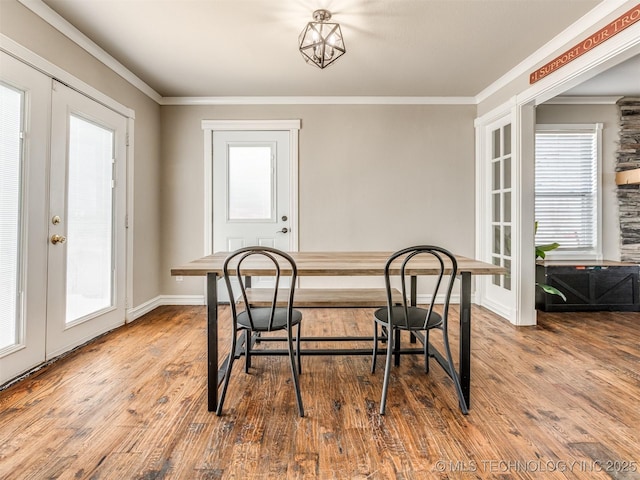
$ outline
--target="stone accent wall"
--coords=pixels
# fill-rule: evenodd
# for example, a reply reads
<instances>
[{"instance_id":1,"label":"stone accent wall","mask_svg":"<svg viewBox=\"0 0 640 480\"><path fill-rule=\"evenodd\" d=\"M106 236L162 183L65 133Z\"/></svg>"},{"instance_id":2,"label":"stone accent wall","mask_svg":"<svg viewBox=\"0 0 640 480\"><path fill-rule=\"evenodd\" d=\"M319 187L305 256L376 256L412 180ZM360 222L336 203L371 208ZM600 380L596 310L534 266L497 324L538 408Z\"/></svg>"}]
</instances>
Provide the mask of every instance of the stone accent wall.
<instances>
[{"instance_id":1,"label":"stone accent wall","mask_svg":"<svg viewBox=\"0 0 640 480\"><path fill-rule=\"evenodd\" d=\"M640 263L640 185L618 185L617 192L620 220L621 242L621 260ZM634 168L640 168L640 98L624 97L617 102L620 114L620 143L617 155L616 171L628 170Z\"/></svg>"}]
</instances>

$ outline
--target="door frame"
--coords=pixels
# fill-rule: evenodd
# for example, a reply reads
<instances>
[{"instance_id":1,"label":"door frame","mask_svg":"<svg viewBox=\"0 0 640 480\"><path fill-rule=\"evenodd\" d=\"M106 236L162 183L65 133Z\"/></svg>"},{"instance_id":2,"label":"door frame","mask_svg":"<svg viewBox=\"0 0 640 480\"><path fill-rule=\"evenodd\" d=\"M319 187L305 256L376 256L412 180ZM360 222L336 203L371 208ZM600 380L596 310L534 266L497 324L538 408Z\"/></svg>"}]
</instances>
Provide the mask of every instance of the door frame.
<instances>
[{"instance_id":1,"label":"door frame","mask_svg":"<svg viewBox=\"0 0 640 480\"><path fill-rule=\"evenodd\" d=\"M640 55L640 40L634 28L628 28L606 42L606 47L594 49L562 68L564 75L550 75L513 96L503 104L481 115L475 120L476 134L476 167L483 162L485 152L481 147L481 132L487 124L503 115L512 115L512 140L515 144L514 159L516 169L513 187L519 192L511 199L515 204L516 222L513 229L512 254L518 273L512 280L516 282L514 312L501 313L488 304L484 291L481 287L476 294L476 302L504 316L516 326L536 325L535 294L534 194L535 154L534 150L535 134L535 107L555 97L587 80L636 55ZM476 169L477 178L476 189L476 255L479 259L487 246L481 243L482 233L482 219L481 202L482 186ZM481 104L487 97L480 99Z\"/></svg>"},{"instance_id":2,"label":"door frame","mask_svg":"<svg viewBox=\"0 0 640 480\"><path fill-rule=\"evenodd\" d=\"M0 50L51 79L55 79L100 104L126 117L127 121L126 156L126 169L125 188L126 192L125 241L125 261L126 265L125 284L125 322L129 323L137 318L132 315L133 287L133 247L134 177L134 135L135 113L133 109L122 104L70 73L54 64L0 32ZM10 379L4 386L12 383L25 373L43 364L42 362L18 374L14 379ZM47 171L42 174L46 175L47 193L48 189L49 172ZM48 216L49 206L47 199L46 213ZM46 148L49 156L49 144Z\"/></svg>"},{"instance_id":3,"label":"door frame","mask_svg":"<svg viewBox=\"0 0 640 480\"><path fill-rule=\"evenodd\" d=\"M300 119L290 120L202 120L202 127L204 134L204 255L213 254L213 135L214 131L289 131L289 179L290 203L289 208L291 233L289 237L289 251L298 251L299 240L298 227L298 202L299 192L298 187L299 155L298 148L301 123Z\"/></svg>"}]
</instances>

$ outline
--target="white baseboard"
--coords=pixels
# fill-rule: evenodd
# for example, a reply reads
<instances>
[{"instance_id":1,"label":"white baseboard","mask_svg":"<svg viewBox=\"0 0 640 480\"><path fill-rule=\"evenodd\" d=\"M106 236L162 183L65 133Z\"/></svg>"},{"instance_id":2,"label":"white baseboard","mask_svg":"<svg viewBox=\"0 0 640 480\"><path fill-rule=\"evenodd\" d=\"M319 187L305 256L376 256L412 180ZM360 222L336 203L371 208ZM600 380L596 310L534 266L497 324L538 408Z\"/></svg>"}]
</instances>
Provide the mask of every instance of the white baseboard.
<instances>
[{"instance_id":1,"label":"white baseboard","mask_svg":"<svg viewBox=\"0 0 640 480\"><path fill-rule=\"evenodd\" d=\"M417 304L423 303L424 304L429 303L431 296L429 295L417 295ZM450 304L460 304L460 293L452 293L450 301ZM436 304L444 304L444 295L442 294L436 297ZM471 298L471 303L475 305L475 293L472 293Z\"/></svg>"},{"instance_id":2,"label":"white baseboard","mask_svg":"<svg viewBox=\"0 0 640 480\"><path fill-rule=\"evenodd\" d=\"M513 324L515 324L512 319L513 312L508 308L496 302L493 302L489 300L485 299L485 301L480 305L508 320Z\"/></svg>"},{"instance_id":3,"label":"white baseboard","mask_svg":"<svg viewBox=\"0 0 640 480\"><path fill-rule=\"evenodd\" d=\"M205 305L206 303L203 295L160 295L142 304L127 310L126 315L126 321L129 323L146 314L158 307L166 305Z\"/></svg>"}]
</instances>

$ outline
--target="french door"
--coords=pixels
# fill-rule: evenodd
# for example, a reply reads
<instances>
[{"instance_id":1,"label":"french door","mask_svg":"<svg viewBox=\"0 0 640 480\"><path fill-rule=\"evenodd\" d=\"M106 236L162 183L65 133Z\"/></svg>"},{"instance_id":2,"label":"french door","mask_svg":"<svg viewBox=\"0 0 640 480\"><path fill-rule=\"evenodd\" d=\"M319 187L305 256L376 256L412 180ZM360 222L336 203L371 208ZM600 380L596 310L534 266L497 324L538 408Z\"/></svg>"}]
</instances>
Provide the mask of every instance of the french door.
<instances>
[{"instance_id":1,"label":"french door","mask_svg":"<svg viewBox=\"0 0 640 480\"><path fill-rule=\"evenodd\" d=\"M2 63L0 74L0 98L2 102L0 128L1 153L0 234L0 384L104 332L124 323L125 269L126 118L5 54L0 52Z\"/></svg>"},{"instance_id":2,"label":"french door","mask_svg":"<svg viewBox=\"0 0 640 480\"><path fill-rule=\"evenodd\" d=\"M479 163L478 176L480 180L478 197L479 213L479 248L477 255L481 260L506 268L507 274L488 276L478 280L481 294L479 299L483 305L508 318L512 318L515 304L515 291L513 279L513 253L512 248L514 229L514 184L513 179L515 171L511 115L506 116L482 127L481 134L481 158Z\"/></svg>"},{"instance_id":3,"label":"french door","mask_svg":"<svg viewBox=\"0 0 640 480\"><path fill-rule=\"evenodd\" d=\"M47 265L46 221L48 154L47 139L49 135L49 110L51 91L51 79L4 53L0 52L0 338L0 384L45 361ZM32 105L44 105L44 111L36 112Z\"/></svg>"},{"instance_id":4,"label":"french door","mask_svg":"<svg viewBox=\"0 0 640 480\"><path fill-rule=\"evenodd\" d=\"M47 331L47 358L53 357L102 333L123 324L125 320L125 251L126 117L55 81L52 96L52 109L50 185L49 213Z\"/></svg>"}]
</instances>

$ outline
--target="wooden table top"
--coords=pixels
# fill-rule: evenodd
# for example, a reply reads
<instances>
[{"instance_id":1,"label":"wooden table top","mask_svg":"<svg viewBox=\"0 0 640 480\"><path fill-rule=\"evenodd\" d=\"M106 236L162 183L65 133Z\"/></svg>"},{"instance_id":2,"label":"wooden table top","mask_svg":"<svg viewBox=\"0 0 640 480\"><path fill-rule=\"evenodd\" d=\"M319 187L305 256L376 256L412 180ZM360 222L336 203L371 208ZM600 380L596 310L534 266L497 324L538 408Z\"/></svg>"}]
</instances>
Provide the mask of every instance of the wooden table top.
<instances>
[{"instance_id":1,"label":"wooden table top","mask_svg":"<svg viewBox=\"0 0 640 480\"><path fill-rule=\"evenodd\" d=\"M384 267L392 252L288 252L294 259L298 269L298 276L379 276L384 274ZM209 273L216 273L222 276L222 266L229 252L218 252L193 261L185 265L176 267L171 269L171 276L204 276ZM462 256L455 255L458 265L458 273L467 272L476 275L496 275L508 273L505 268ZM406 270L408 275L431 275L439 272L439 266L435 259L423 257L412 260L412 268ZM268 275L273 273L267 262L259 259L248 259L243 265L243 273L247 275Z\"/></svg>"}]
</instances>

